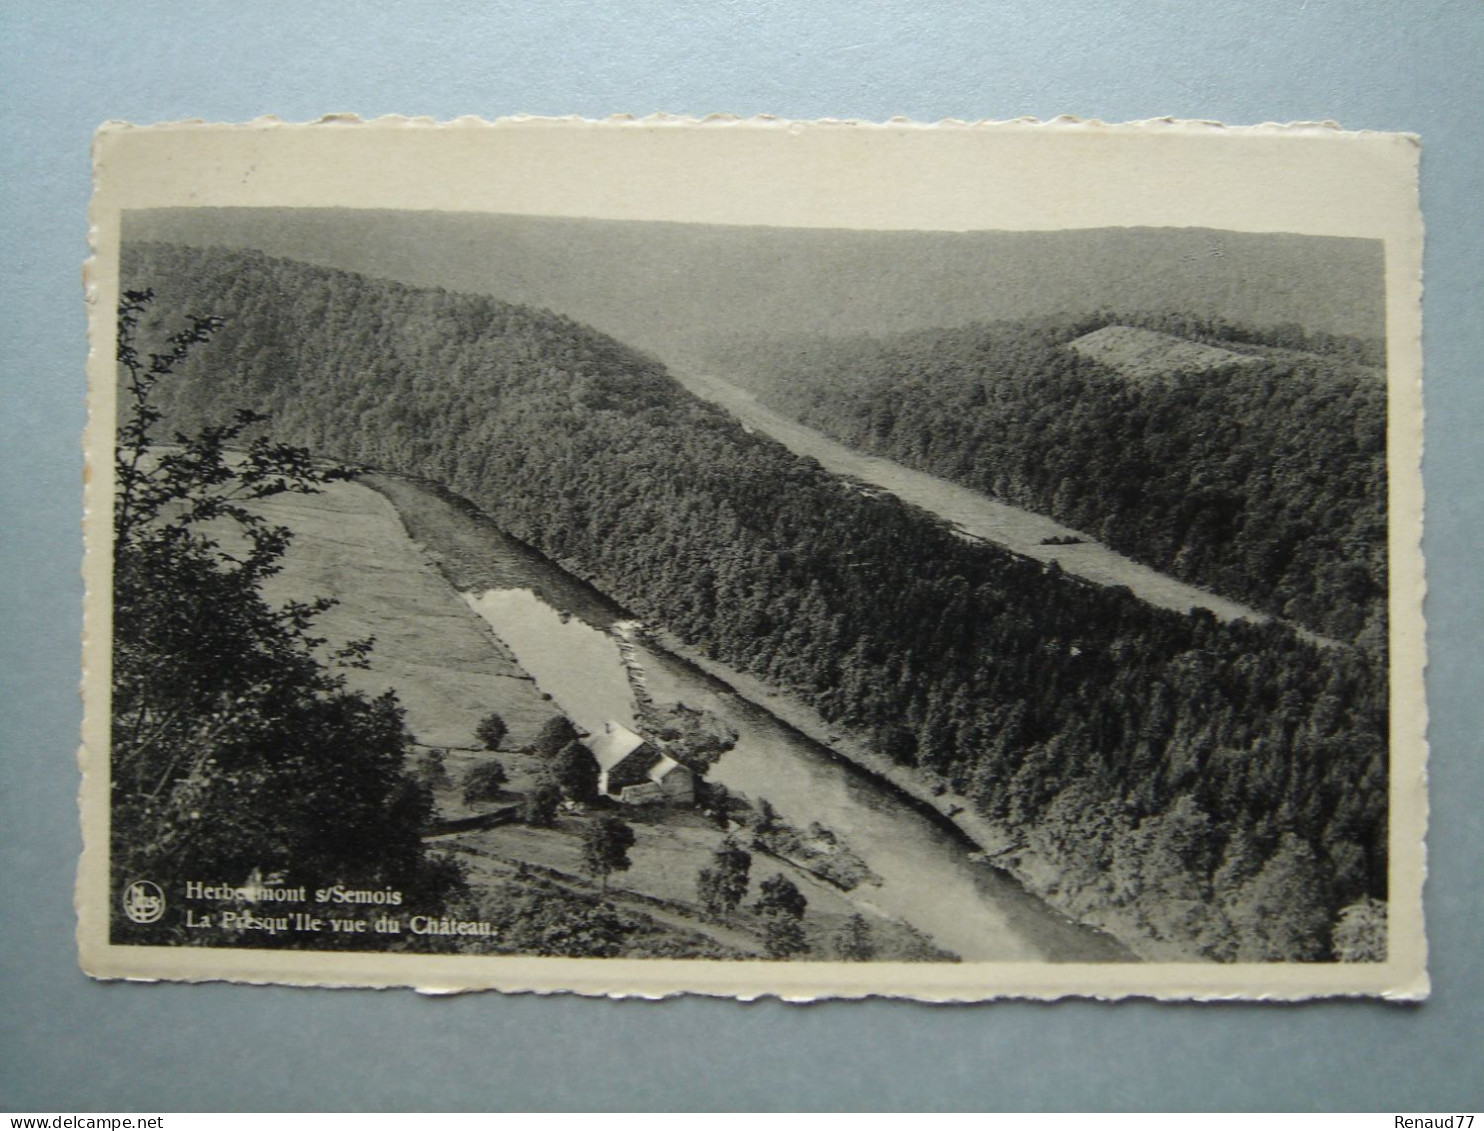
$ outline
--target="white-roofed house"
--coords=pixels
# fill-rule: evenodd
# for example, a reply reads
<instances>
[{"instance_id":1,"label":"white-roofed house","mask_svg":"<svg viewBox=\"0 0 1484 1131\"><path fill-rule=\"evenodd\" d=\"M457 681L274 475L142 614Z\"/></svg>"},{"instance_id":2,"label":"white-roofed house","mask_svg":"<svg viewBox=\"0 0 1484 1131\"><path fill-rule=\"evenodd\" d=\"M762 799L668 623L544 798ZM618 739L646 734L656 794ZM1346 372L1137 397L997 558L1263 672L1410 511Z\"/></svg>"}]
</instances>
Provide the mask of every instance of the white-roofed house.
<instances>
[{"instance_id":1,"label":"white-roofed house","mask_svg":"<svg viewBox=\"0 0 1484 1131\"><path fill-rule=\"evenodd\" d=\"M597 763L599 774L598 788L600 793L630 804L653 802L677 804L693 804L695 799L695 777L691 770L662 752L644 738L618 723L609 720L602 731L587 743Z\"/></svg>"}]
</instances>

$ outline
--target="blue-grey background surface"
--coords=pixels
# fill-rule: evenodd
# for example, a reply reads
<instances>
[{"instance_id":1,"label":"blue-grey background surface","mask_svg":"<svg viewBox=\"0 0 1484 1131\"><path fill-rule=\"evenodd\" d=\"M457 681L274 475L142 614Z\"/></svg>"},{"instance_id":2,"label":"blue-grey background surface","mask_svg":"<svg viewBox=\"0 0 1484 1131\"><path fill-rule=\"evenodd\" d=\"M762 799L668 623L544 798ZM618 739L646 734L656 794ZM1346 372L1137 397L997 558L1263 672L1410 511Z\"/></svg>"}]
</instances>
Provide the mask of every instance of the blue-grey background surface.
<instances>
[{"instance_id":1,"label":"blue-grey background surface","mask_svg":"<svg viewBox=\"0 0 1484 1131\"><path fill-rule=\"evenodd\" d=\"M3 346L0 730L0 1110L429 1109L1477 1109L1481 1104L1481 803L1484 469L1480 451L1484 345L1484 168L1477 115L1484 98L1484 3L1440 0L1092 0L617 3L490 0L463 3L63 2L0 0ZM267 112L298 121L333 111L451 115L647 113L652 111L920 119L1079 115L1115 121L1164 116L1243 122L1334 119L1347 127L1418 132L1424 137L1423 206L1428 229L1425 312L1432 817L1427 903L1435 997L1420 1008L1344 1001L1296 1006L1061 1003L939 1007L884 1001L807 1006L698 1000L653 1003L482 995L431 1001L403 992L91 984L76 968L70 893L77 854L80 435L84 419L85 320L78 275L86 250L89 135L101 120L247 119Z\"/></svg>"}]
</instances>

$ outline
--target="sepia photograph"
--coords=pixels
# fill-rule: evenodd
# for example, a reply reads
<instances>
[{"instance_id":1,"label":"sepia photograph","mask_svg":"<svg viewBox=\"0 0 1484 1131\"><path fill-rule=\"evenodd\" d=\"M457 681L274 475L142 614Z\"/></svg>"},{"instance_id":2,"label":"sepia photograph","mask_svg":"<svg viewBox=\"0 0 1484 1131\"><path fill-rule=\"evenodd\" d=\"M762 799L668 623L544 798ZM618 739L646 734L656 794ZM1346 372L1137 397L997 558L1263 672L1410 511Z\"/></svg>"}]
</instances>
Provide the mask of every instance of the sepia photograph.
<instances>
[{"instance_id":1,"label":"sepia photograph","mask_svg":"<svg viewBox=\"0 0 1484 1131\"><path fill-rule=\"evenodd\" d=\"M1399 135L1083 124L780 129L777 123L521 123L105 128L95 154L83 871L78 890L83 967L97 976L664 995L994 997L1426 995L1420 899L1424 815L1415 145ZM1291 183L1334 187L1270 205Z\"/></svg>"}]
</instances>

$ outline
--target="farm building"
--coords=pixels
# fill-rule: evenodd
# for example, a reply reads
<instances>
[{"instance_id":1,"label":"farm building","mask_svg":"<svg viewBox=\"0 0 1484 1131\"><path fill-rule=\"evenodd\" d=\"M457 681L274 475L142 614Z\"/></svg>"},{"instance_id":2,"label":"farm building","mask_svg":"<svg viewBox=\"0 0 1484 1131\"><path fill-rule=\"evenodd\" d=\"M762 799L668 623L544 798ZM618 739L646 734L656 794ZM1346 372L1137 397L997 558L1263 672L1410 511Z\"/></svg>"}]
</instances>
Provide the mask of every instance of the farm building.
<instances>
[{"instance_id":1,"label":"farm building","mask_svg":"<svg viewBox=\"0 0 1484 1131\"><path fill-rule=\"evenodd\" d=\"M651 743L618 723L609 720L602 731L588 743L599 768L598 792L630 804L657 802L673 804L692 804L695 799L695 778L691 770L663 753Z\"/></svg>"}]
</instances>

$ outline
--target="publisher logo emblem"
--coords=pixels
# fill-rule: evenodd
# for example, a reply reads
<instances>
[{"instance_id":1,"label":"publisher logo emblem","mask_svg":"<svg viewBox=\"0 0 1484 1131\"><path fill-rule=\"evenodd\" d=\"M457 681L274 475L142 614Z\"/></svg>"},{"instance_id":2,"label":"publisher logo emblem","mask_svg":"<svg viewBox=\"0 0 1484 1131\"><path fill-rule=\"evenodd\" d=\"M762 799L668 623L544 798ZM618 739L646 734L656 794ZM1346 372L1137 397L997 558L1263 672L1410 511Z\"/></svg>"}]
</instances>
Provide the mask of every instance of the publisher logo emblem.
<instances>
[{"instance_id":1,"label":"publisher logo emblem","mask_svg":"<svg viewBox=\"0 0 1484 1131\"><path fill-rule=\"evenodd\" d=\"M140 880L129 883L124 892L122 902L125 913L131 921L141 924L151 923L160 919L164 913L166 903L164 893L158 885L146 880Z\"/></svg>"}]
</instances>

